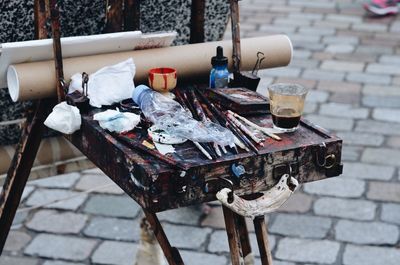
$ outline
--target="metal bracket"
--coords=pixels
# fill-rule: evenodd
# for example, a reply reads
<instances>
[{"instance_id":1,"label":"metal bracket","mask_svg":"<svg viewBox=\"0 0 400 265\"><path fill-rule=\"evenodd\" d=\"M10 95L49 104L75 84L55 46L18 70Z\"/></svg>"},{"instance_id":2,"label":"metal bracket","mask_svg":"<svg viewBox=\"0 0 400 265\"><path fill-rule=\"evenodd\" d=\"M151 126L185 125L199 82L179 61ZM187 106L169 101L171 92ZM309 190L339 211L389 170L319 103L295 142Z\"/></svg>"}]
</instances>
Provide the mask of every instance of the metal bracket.
<instances>
[{"instance_id":1,"label":"metal bracket","mask_svg":"<svg viewBox=\"0 0 400 265\"><path fill-rule=\"evenodd\" d=\"M325 143L323 143L319 145L319 149L316 154L316 163L318 167L328 169L333 168L337 163L337 159L335 155L336 154L327 154L327 148Z\"/></svg>"}]
</instances>

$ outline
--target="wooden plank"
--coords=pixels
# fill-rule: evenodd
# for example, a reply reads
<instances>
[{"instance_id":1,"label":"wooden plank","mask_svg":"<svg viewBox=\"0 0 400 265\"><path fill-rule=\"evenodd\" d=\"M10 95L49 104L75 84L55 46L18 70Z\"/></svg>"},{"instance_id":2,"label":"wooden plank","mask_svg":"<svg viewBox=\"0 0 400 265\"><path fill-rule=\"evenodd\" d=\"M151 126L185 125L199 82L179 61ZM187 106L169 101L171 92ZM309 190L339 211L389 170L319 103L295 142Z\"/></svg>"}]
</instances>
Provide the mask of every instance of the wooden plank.
<instances>
[{"instance_id":1,"label":"wooden plank","mask_svg":"<svg viewBox=\"0 0 400 265\"><path fill-rule=\"evenodd\" d=\"M242 249L243 257L245 257L251 253L252 252L251 247L250 241L249 239L249 235L248 231L245 217L242 216L235 213L235 217L238 228L239 235Z\"/></svg>"},{"instance_id":2,"label":"wooden plank","mask_svg":"<svg viewBox=\"0 0 400 265\"><path fill-rule=\"evenodd\" d=\"M267 227L264 216L259 216L261 217L256 217L253 221L254 223L255 231L259 248L262 265L272 265L272 257L269 244L267 231Z\"/></svg>"},{"instance_id":3,"label":"wooden plank","mask_svg":"<svg viewBox=\"0 0 400 265\"><path fill-rule=\"evenodd\" d=\"M27 181L41 141L44 129L44 125L43 123L53 106L54 99L44 99L46 100L39 101L33 119L29 122L26 123L19 143L17 146L15 154L6 178L0 198L0 255L2 251L18 207Z\"/></svg>"},{"instance_id":4,"label":"wooden plank","mask_svg":"<svg viewBox=\"0 0 400 265\"><path fill-rule=\"evenodd\" d=\"M240 72L241 52L240 35L239 10L238 1L240 0L230 0L231 18L232 35L233 49L232 57L233 61L233 71L234 73L238 73Z\"/></svg>"},{"instance_id":5,"label":"wooden plank","mask_svg":"<svg viewBox=\"0 0 400 265\"><path fill-rule=\"evenodd\" d=\"M178 250L178 249L175 248L171 246L161 225L155 213L145 210L144 211L146 218L152 227L154 233L162 249L167 260L170 265L184 265L183 261Z\"/></svg>"},{"instance_id":6,"label":"wooden plank","mask_svg":"<svg viewBox=\"0 0 400 265\"><path fill-rule=\"evenodd\" d=\"M192 0L191 9L191 16L190 37L190 43L200 43L204 42L205 38L205 0Z\"/></svg>"},{"instance_id":7,"label":"wooden plank","mask_svg":"<svg viewBox=\"0 0 400 265\"><path fill-rule=\"evenodd\" d=\"M49 16L48 4L48 0L35 0L34 3L34 16L36 21L35 26L35 38L38 39L42 38L46 38L48 33L46 25L47 19Z\"/></svg>"},{"instance_id":8,"label":"wooden plank","mask_svg":"<svg viewBox=\"0 0 400 265\"><path fill-rule=\"evenodd\" d=\"M244 261L243 256L239 233L237 224L236 222L235 213L228 208L222 205L224 217L226 229L229 245L231 257L232 265L244 265Z\"/></svg>"},{"instance_id":9,"label":"wooden plank","mask_svg":"<svg viewBox=\"0 0 400 265\"><path fill-rule=\"evenodd\" d=\"M267 138L264 143L264 147L260 148L262 155L256 155L243 152L238 155L226 155L213 161L202 158L196 149L189 143L174 146L176 150L175 155L166 155L172 159L180 159L184 162L190 163L190 168L186 171L170 166L153 156L131 147L100 127L97 121L92 120L92 116L102 110L96 109L83 116L81 130L73 134L70 139L75 146L101 169L130 196L136 200L142 207L157 212L175 208L188 206L197 203L215 200L215 194L222 188L213 179L227 178L232 181L237 195L241 196L267 190L276 184L277 180L287 171L290 164L297 180L301 183L318 180L326 178L325 169L316 167L315 156L318 147L322 142L326 143L327 153L336 155L338 163L340 163L341 141L336 137L319 133L317 127L304 126L302 121L300 127L295 133L281 135L282 141L277 141ZM265 127L272 127L272 122L269 115L247 116L253 122ZM233 175L232 167L241 165L246 171L239 178ZM138 136L131 139L139 142L143 139L139 135L142 129L137 129L133 132Z\"/></svg>"},{"instance_id":10,"label":"wooden plank","mask_svg":"<svg viewBox=\"0 0 400 265\"><path fill-rule=\"evenodd\" d=\"M60 14L58 5L57 0L50 0L50 6L51 24L52 32L53 46L53 50L55 66L56 77L57 83L56 81L57 94L58 102L61 102L65 100L65 93L64 88L60 80L64 80L63 65L62 53L61 44L60 37L61 39L60 22Z\"/></svg>"},{"instance_id":11,"label":"wooden plank","mask_svg":"<svg viewBox=\"0 0 400 265\"><path fill-rule=\"evenodd\" d=\"M106 23L105 30L104 28L105 33L109 33L118 32L122 31L123 15L123 0L107 0L106 3Z\"/></svg>"},{"instance_id":12,"label":"wooden plank","mask_svg":"<svg viewBox=\"0 0 400 265\"><path fill-rule=\"evenodd\" d=\"M141 0L124 0L124 31L129 31L140 30L140 19L141 15L140 10L140 4Z\"/></svg>"},{"instance_id":13,"label":"wooden plank","mask_svg":"<svg viewBox=\"0 0 400 265\"><path fill-rule=\"evenodd\" d=\"M41 141L44 129L44 121L47 116L54 105L54 100L50 99L45 99L37 102L36 110L30 118L25 122L19 144L17 145L15 153L0 195L0 256L2 252L10 229L18 207L27 181ZM39 39L47 38L47 31L45 25L48 15L47 13L48 9L47 1L43 0L35 0L34 8L35 22L35 36Z\"/></svg>"}]
</instances>

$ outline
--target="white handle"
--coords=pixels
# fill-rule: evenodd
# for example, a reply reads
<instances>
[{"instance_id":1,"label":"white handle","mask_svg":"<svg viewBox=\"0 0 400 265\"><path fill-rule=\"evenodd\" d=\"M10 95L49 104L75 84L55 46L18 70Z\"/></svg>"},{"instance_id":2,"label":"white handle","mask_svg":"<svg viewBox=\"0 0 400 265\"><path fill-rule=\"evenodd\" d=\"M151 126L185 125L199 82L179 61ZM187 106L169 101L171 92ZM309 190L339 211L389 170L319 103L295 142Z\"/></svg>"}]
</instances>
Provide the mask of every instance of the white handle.
<instances>
[{"instance_id":1,"label":"white handle","mask_svg":"<svg viewBox=\"0 0 400 265\"><path fill-rule=\"evenodd\" d=\"M228 201L228 197L232 190L228 188L224 188L216 194L217 199L224 205L229 208L233 211L240 215L253 218L257 216L261 216L276 210L285 203L294 192L299 185L298 181L294 178L289 176L289 174L284 174L276 185L267 191L262 193L264 195L254 200L246 200L240 197L233 193L233 200L230 204Z\"/></svg>"}]
</instances>

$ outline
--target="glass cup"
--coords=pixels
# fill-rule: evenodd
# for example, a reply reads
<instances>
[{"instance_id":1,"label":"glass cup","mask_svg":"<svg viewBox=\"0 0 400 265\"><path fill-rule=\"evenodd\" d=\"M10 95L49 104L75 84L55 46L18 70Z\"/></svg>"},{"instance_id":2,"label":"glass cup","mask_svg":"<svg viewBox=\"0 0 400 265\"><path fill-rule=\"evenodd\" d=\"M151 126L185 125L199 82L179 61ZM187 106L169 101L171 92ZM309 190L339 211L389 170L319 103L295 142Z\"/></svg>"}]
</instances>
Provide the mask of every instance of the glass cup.
<instances>
[{"instance_id":1,"label":"glass cup","mask_svg":"<svg viewBox=\"0 0 400 265\"><path fill-rule=\"evenodd\" d=\"M270 103L270 110L272 117L274 128L278 129L284 132L294 132L298 127L302 113L304 108L304 104L308 89L298 84L282 83L272 84L268 87Z\"/></svg>"}]
</instances>

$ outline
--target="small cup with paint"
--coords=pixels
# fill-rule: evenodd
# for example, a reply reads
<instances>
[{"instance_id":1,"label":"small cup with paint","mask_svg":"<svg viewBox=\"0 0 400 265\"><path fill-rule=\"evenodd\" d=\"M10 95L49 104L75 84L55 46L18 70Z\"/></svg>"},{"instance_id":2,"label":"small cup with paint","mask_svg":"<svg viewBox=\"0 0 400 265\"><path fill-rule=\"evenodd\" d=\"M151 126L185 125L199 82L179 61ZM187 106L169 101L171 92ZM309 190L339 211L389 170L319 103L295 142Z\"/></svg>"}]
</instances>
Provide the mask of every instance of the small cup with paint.
<instances>
[{"instance_id":1,"label":"small cup with paint","mask_svg":"<svg viewBox=\"0 0 400 265\"><path fill-rule=\"evenodd\" d=\"M166 93L172 90L176 87L177 81L177 74L175 69L171 68L162 67L160 68L154 68L150 70L149 71L149 75L148 79L149 85L152 89L162 93Z\"/></svg>"}]
</instances>

